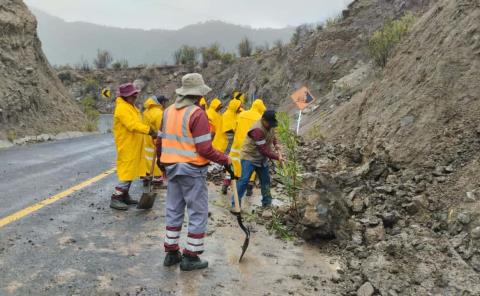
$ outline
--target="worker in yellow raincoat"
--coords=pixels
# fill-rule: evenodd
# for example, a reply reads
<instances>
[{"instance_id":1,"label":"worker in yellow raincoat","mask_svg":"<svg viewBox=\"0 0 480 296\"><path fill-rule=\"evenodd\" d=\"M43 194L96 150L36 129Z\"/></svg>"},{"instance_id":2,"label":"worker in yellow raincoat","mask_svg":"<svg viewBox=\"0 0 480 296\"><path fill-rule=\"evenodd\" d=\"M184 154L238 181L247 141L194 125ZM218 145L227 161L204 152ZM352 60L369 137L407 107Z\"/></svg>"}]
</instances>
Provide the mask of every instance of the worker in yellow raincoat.
<instances>
[{"instance_id":1,"label":"worker in yellow raincoat","mask_svg":"<svg viewBox=\"0 0 480 296\"><path fill-rule=\"evenodd\" d=\"M236 100L240 100L242 105L240 108L240 112L241 112L245 111L244 106L246 102L246 98L244 93L238 91L234 91L233 94L232 99Z\"/></svg>"},{"instance_id":2,"label":"worker in yellow raincoat","mask_svg":"<svg viewBox=\"0 0 480 296\"><path fill-rule=\"evenodd\" d=\"M159 94L147 99L144 104L143 120L145 124L149 125L153 130L159 130L163 117L163 112L167 106L168 100L165 96ZM144 137L145 141L145 175L150 175L150 172L154 156L156 155L155 144L152 138L148 135ZM153 180L153 185L155 189L163 189L165 188L161 170L160 169L157 164L154 165Z\"/></svg>"},{"instance_id":3,"label":"worker in yellow raincoat","mask_svg":"<svg viewBox=\"0 0 480 296\"><path fill-rule=\"evenodd\" d=\"M120 181L111 197L110 207L119 210L128 210L128 205L137 204L138 202L130 197L129 193L129 189L133 180L144 174L144 134L156 138L157 134L157 130L153 129L142 121L142 117L140 111L134 106L139 92L132 83L126 83L119 87L113 119L113 132L117 154L117 174Z\"/></svg>"},{"instance_id":4,"label":"worker in yellow raincoat","mask_svg":"<svg viewBox=\"0 0 480 296\"><path fill-rule=\"evenodd\" d=\"M214 138L216 131L221 129L221 126L222 116L220 113L220 111L223 106L222 107L222 103L219 98L214 98L211 102L209 107L207 110L207 116L209 121L211 134L212 134L212 138Z\"/></svg>"},{"instance_id":5,"label":"worker in yellow raincoat","mask_svg":"<svg viewBox=\"0 0 480 296\"><path fill-rule=\"evenodd\" d=\"M222 115L222 120L221 127L220 131L216 131L215 137L213 141L213 147L218 150L228 155L232 144L235 132L236 124L237 117L240 110L242 104L240 100L236 99L232 99L229 103L226 111ZM226 194L230 183L229 175L227 173L222 187L222 193Z\"/></svg>"},{"instance_id":6,"label":"worker in yellow raincoat","mask_svg":"<svg viewBox=\"0 0 480 296\"><path fill-rule=\"evenodd\" d=\"M202 97L199 102L199 104L200 108L201 108L205 111L206 111L208 107L207 102L205 98L206 97Z\"/></svg>"},{"instance_id":7,"label":"worker in yellow raincoat","mask_svg":"<svg viewBox=\"0 0 480 296\"><path fill-rule=\"evenodd\" d=\"M256 99L249 110L241 112L238 116L236 125L235 134L230 152L230 156L232 160L232 163L236 177L240 178L242 174L241 167L240 158L240 154L243 143L246 137L248 132L251 128L255 122L259 121L263 114L266 110L266 107L261 99ZM256 176L254 171L250 179L250 182L247 187L247 191L246 196L252 196L253 186Z\"/></svg>"}]
</instances>

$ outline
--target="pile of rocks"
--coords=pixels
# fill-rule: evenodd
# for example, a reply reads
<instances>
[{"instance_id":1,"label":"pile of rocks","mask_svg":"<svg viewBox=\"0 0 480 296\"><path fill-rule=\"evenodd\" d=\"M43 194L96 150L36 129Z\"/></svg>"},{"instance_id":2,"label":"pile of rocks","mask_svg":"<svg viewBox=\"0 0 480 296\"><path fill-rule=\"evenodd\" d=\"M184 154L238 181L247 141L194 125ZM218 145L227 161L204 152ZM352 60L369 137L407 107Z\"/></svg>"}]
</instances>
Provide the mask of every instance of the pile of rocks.
<instances>
[{"instance_id":1,"label":"pile of rocks","mask_svg":"<svg viewBox=\"0 0 480 296\"><path fill-rule=\"evenodd\" d=\"M474 295L480 293L480 286L477 280L480 269L480 210L476 191L466 192L464 202L452 207L436 192L444 185L448 183L457 170L451 165L431 165L427 167L404 167L393 162L387 152L379 148L376 153L367 154L362 147L349 147L342 145L332 145L318 141L299 146L299 154L307 172L299 199L299 219L295 229L302 238L312 241L328 238L335 238L327 249L340 254L345 260L345 269L342 277L338 280L351 295L371 295L376 292L382 295L426 295L430 293ZM293 217L286 217L287 222Z\"/></svg>"}]
</instances>

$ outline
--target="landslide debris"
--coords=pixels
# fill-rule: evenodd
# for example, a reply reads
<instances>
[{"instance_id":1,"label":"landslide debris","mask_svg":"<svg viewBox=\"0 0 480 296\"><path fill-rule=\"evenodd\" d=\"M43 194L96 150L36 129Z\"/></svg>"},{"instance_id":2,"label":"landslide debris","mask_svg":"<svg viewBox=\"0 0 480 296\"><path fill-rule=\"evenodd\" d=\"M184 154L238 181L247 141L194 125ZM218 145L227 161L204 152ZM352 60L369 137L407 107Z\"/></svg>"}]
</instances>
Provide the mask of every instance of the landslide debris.
<instances>
[{"instance_id":1,"label":"landslide debris","mask_svg":"<svg viewBox=\"0 0 480 296\"><path fill-rule=\"evenodd\" d=\"M23 1L17 0L2 0L0 4L0 139L8 139L12 141L18 138L28 135L37 135L43 133L56 133L75 130L81 130L85 129L86 119L78 107L70 98L67 92L46 59L41 49L41 45L36 32L37 23L34 17L29 11Z\"/></svg>"},{"instance_id":2,"label":"landslide debris","mask_svg":"<svg viewBox=\"0 0 480 296\"><path fill-rule=\"evenodd\" d=\"M301 219L296 229L305 239L317 241L324 238L327 232L337 239L321 248L345 256L345 270L338 282L349 295L479 295L480 253L479 146L480 32L480 2L473 0L441 0L434 3L429 10L419 16L408 37L401 42L385 68L381 70L355 95L341 102L328 113L312 112L317 118L308 137L315 140L306 142L299 150L304 162L305 171L312 173L301 198Z\"/></svg>"}]
</instances>

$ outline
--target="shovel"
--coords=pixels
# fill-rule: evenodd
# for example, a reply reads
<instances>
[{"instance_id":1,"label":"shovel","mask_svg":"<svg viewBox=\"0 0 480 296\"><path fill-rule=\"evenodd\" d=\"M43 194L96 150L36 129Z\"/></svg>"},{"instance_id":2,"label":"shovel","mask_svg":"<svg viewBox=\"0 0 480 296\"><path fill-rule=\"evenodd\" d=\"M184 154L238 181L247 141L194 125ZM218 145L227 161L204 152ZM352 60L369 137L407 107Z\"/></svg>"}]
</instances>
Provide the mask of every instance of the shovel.
<instances>
[{"instance_id":1,"label":"shovel","mask_svg":"<svg viewBox=\"0 0 480 296\"><path fill-rule=\"evenodd\" d=\"M239 262L241 262L246 251L249 245L250 237L250 229L243 224L243 217L242 219L240 204L238 195L236 182L237 180L232 168L232 166L226 166L226 171L230 174L231 178L231 185L234 196L234 209L231 210L231 213L237 217L237 220L240 227L245 233L246 237L243 244L241 248L242 252L240 257Z\"/></svg>"},{"instance_id":2,"label":"shovel","mask_svg":"<svg viewBox=\"0 0 480 296\"><path fill-rule=\"evenodd\" d=\"M153 187L154 169L156 161L156 151L154 151L152 163L151 165L150 176L147 176L146 180L146 184L144 184L143 191L142 195L138 203L137 208L140 209L151 209L153 206L157 194L154 192Z\"/></svg>"}]
</instances>

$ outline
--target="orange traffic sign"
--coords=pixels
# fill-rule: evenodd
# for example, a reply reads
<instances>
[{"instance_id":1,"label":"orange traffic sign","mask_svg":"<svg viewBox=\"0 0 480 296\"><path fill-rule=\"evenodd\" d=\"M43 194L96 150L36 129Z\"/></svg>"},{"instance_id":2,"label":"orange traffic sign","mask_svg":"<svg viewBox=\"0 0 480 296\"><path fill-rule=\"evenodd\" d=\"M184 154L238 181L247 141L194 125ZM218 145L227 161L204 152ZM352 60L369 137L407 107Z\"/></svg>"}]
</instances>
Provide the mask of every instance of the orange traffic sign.
<instances>
[{"instance_id":1,"label":"orange traffic sign","mask_svg":"<svg viewBox=\"0 0 480 296\"><path fill-rule=\"evenodd\" d=\"M303 87L301 88L291 95L291 98L300 110L304 110L310 104L315 101L315 99L308 89L307 87Z\"/></svg>"}]
</instances>

